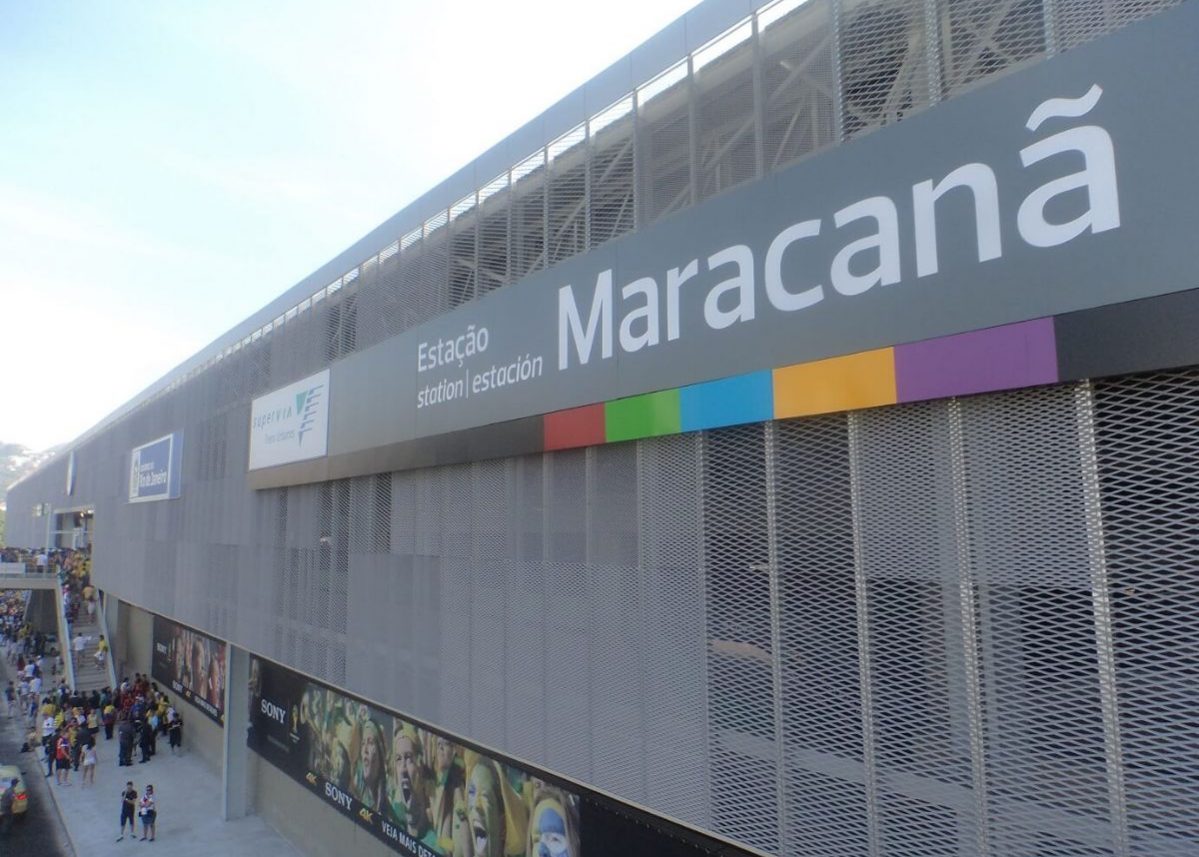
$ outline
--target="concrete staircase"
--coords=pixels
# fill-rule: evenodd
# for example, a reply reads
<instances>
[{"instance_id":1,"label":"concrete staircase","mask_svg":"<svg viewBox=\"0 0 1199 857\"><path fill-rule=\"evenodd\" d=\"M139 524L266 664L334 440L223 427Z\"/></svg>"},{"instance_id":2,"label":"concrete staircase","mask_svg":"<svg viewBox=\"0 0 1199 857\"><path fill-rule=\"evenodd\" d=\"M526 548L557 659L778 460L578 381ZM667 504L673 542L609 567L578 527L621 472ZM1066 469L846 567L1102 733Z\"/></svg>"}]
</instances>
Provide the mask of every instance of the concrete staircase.
<instances>
[{"instance_id":1,"label":"concrete staircase","mask_svg":"<svg viewBox=\"0 0 1199 857\"><path fill-rule=\"evenodd\" d=\"M81 606L77 620L71 624L71 640L66 643L74 658L75 676L75 686L78 691L89 693L93 690L100 690L111 684L107 665L99 666L94 658L98 646L99 636L102 631L96 617L87 615L86 606ZM77 633L83 633L87 639L87 644L82 654L75 655L72 641Z\"/></svg>"}]
</instances>

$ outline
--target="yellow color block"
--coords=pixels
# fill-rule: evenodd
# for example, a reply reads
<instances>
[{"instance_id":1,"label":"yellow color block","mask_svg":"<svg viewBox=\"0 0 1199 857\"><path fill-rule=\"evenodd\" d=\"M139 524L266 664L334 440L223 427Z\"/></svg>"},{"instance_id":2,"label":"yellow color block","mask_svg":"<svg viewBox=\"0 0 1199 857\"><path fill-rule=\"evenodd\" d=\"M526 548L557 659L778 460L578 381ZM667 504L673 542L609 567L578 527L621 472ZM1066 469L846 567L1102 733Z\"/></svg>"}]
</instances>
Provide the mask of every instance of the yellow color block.
<instances>
[{"instance_id":1,"label":"yellow color block","mask_svg":"<svg viewBox=\"0 0 1199 857\"><path fill-rule=\"evenodd\" d=\"M774 412L776 419L844 411L893 404L897 402L893 348L886 348L779 368L773 370Z\"/></svg>"}]
</instances>

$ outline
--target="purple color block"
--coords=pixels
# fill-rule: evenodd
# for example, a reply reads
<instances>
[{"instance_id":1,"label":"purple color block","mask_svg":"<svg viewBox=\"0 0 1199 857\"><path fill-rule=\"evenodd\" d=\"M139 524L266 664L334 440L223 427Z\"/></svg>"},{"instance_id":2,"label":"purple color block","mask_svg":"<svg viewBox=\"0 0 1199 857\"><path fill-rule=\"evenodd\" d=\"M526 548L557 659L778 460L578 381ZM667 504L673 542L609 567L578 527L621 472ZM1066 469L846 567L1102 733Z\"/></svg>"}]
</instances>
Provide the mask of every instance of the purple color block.
<instances>
[{"instance_id":1,"label":"purple color block","mask_svg":"<svg viewBox=\"0 0 1199 857\"><path fill-rule=\"evenodd\" d=\"M1043 318L1034 320L898 346L894 350L898 402L916 401L1054 383L1059 381L1053 318Z\"/></svg>"}]
</instances>

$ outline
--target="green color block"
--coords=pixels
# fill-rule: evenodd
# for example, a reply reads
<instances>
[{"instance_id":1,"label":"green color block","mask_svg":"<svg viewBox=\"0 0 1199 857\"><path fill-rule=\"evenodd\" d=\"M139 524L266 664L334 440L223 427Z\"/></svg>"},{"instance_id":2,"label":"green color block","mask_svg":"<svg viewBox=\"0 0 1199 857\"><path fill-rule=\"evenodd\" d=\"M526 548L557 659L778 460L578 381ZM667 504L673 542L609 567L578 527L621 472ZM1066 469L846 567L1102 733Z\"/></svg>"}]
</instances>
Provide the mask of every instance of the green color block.
<instances>
[{"instance_id":1,"label":"green color block","mask_svg":"<svg viewBox=\"0 0 1199 857\"><path fill-rule=\"evenodd\" d=\"M647 437L681 433L680 390L674 389L621 399L605 403L605 435L608 442L623 441Z\"/></svg>"}]
</instances>

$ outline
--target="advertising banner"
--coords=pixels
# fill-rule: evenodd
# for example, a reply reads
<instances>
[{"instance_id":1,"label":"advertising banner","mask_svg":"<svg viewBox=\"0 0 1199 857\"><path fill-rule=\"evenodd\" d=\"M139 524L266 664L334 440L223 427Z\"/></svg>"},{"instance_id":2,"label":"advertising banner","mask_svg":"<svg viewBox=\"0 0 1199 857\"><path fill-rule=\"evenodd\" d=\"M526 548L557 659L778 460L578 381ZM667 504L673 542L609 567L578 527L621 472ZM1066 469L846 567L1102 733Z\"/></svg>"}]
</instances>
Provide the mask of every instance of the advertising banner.
<instances>
[{"instance_id":1,"label":"advertising banner","mask_svg":"<svg viewBox=\"0 0 1199 857\"><path fill-rule=\"evenodd\" d=\"M328 369L255 399L252 404L249 452L249 470L325 456L327 450L330 374Z\"/></svg>"},{"instance_id":2,"label":"advertising banner","mask_svg":"<svg viewBox=\"0 0 1199 857\"><path fill-rule=\"evenodd\" d=\"M180 494L182 448L181 447L182 434L176 432L137 447L131 451L128 499L130 503L146 502L177 498Z\"/></svg>"},{"instance_id":3,"label":"advertising banner","mask_svg":"<svg viewBox=\"0 0 1199 857\"><path fill-rule=\"evenodd\" d=\"M581 857L580 800L576 793L534 773L479 752L419 724L308 679L266 660L251 658L249 747L343 814L406 857Z\"/></svg>"},{"instance_id":4,"label":"advertising banner","mask_svg":"<svg viewBox=\"0 0 1199 857\"><path fill-rule=\"evenodd\" d=\"M153 645L152 674L153 678L204 712L220 725L224 724L224 710L227 644L160 616L153 617Z\"/></svg>"}]
</instances>

